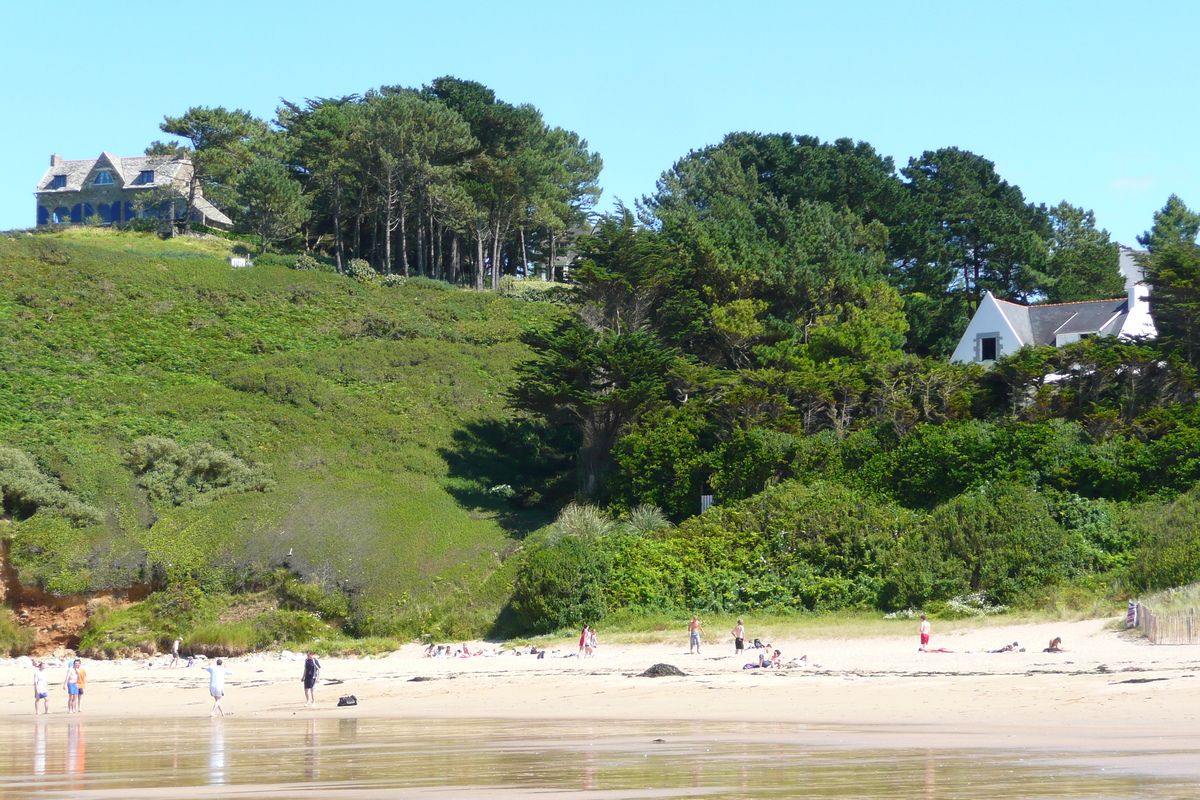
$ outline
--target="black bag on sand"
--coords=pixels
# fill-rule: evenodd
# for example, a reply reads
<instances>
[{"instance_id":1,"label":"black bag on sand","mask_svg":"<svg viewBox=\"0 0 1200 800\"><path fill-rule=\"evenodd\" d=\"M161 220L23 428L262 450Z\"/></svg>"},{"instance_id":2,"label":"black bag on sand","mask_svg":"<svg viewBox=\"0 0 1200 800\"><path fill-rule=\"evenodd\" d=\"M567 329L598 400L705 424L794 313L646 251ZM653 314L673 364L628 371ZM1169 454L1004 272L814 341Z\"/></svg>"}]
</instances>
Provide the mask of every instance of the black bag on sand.
<instances>
[{"instance_id":1,"label":"black bag on sand","mask_svg":"<svg viewBox=\"0 0 1200 800\"><path fill-rule=\"evenodd\" d=\"M341 696L337 704L338 707L355 706L357 705L357 699L355 695Z\"/></svg>"}]
</instances>

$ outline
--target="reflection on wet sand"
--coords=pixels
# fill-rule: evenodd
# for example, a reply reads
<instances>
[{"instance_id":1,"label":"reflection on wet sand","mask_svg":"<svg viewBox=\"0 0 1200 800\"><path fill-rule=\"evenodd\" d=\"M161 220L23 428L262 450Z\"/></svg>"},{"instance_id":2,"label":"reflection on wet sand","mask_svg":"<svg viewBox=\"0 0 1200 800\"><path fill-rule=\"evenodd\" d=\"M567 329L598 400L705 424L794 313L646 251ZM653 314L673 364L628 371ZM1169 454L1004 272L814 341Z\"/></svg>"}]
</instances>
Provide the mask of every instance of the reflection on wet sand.
<instances>
[{"instance_id":1,"label":"reflection on wet sand","mask_svg":"<svg viewBox=\"0 0 1200 800\"><path fill-rule=\"evenodd\" d=\"M535 797L550 800L586 791L591 798L695 797L738 798L878 798L882 800L1012 800L1028 798L1031 786L1046 800L1090 800L1133 796L1154 800L1186 796L1195 785L1195 775L1166 778L1131 771L1129 753L1061 753L1015 748L989 750L863 747L853 744L874 731L851 731L771 724L588 722L408 721L316 717L289 720L222 719L127 722L92 720L83 720L11 720L0 723L0 798L30 798L56 794L83 799L167 796L216 797L231 795L291 796L304 792L331 798L393 797L401 789L405 797L508 798Z\"/></svg>"},{"instance_id":2,"label":"reflection on wet sand","mask_svg":"<svg viewBox=\"0 0 1200 800\"><path fill-rule=\"evenodd\" d=\"M209 741L209 783L216 785L226 784L226 760L224 723L223 719L218 718L213 720L211 733Z\"/></svg>"}]
</instances>

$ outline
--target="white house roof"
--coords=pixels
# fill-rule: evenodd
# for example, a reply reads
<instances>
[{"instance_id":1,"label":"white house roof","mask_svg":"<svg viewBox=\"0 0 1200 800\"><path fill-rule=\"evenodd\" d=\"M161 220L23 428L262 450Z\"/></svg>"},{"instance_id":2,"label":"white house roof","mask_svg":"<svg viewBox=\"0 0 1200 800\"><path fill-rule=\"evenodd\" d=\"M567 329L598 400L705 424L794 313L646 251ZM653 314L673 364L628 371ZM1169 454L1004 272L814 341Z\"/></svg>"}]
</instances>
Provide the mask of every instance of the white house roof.
<instances>
[{"instance_id":1,"label":"white house roof","mask_svg":"<svg viewBox=\"0 0 1200 800\"><path fill-rule=\"evenodd\" d=\"M51 194L59 192L78 192L86 187L90 176L94 170L108 168L113 174L113 184L119 188L137 190L172 184L181 170L190 166L190 160L169 156L151 156L117 157L104 152L96 159L63 160L47 169L36 190L38 194ZM135 183L142 171L154 170L154 183ZM53 188L54 178L59 175L65 175L65 187Z\"/></svg>"}]
</instances>

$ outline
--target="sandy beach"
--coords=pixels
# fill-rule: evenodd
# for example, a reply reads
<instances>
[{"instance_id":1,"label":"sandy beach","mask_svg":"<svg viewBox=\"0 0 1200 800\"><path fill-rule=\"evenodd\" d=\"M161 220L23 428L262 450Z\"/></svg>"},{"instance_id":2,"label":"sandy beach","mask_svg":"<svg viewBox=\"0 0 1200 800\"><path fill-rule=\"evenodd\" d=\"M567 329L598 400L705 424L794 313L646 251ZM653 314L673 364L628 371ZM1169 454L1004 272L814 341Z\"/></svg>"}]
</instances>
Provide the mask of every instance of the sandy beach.
<instances>
[{"instance_id":1,"label":"sandy beach","mask_svg":"<svg viewBox=\"0 0 1200 800\"><path fill-rule=\"evenodd\" d=\"M416 643L382 658L324 658L316 709L305 708L300 678L303 662L266 654L231 659L225 708L234 717L348 716L417 719L732 721L780 722L843 729L856 745L906 746L1099 748L1139 753L1200 752L1200 646L1153 646L1134 634L1111 629L1104 620L978 629L935 636L931 645L955 652L920 653L914 636L772 642L788 659L806 653L809 666L780 670L743 670L750 656L736 656L728 637L711 637L699 655L687 655L685 637L665 645L601 645L595 658L579 659L567 644L539 659L528 655L440 659L426 658ZM197 666L171 668L167 657L143 661L89 662L82 718L203 718L210 712L206 673ZM0 661L0 718L32 720L32 670L21 661ZM52 717L67 718L62 666L49 668ZM657 662L676 665L687 677L645 678L638 674ZM982 651L1016 640L1027 651L991 655ZM1041 652L1053 636L1062 636L1067 653ZM337 708L338 696L354 694L358 707Z\"/></svg>"}]
</instances>

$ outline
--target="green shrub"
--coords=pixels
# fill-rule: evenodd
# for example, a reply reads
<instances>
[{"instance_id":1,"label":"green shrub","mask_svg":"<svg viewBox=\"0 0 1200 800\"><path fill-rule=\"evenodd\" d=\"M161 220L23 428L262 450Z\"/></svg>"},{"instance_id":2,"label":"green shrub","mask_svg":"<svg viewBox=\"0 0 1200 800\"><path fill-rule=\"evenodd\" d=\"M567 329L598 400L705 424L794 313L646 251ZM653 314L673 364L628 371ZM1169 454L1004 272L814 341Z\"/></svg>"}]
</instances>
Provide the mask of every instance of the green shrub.
<instances>
[{"instance_id":1,"label":"green shrub","mask_svg":"<svg viewBox=\"0 0 1200 800\"><path fill-rule=\"evenodd\" d=\"M100 511L82 502L74 495L61 488L57 483L38 468L32 457L20 450L0 446L0 498L4 512L17 519L27 518L40 511L45 514L60 516L76 525L95 524L101 521L102 516Z\"/></svg>"},{"instance_id":2,"label":"green shrub","mask_svg":"<svg viewBox=\"0 0 1200 800\"><path fill-rule=\"evenodd\" d=\"M308 271L318 271L332 273L336 272L336 265L331 261L327 259L321 259L313 255L307 253L303 253L296 257L290 266L293 270Z\"/></svg>"},{"instance_id":3,"label":"green shrub","mask_svg":"<svg viewBox=\"0 0 1200 800\"><path fill-rule=\"evenodd\" d=\"M1135 535L1140 544L1135 551L1135 558L1129 569L1129 578L1134 587L1143 590L1159 590L1182 586L1200 581L1200 487L1196 487L1167 504L1149 504L1141 507L1134 521Z\"/></svg>"},{"instance_id":4,"label":"green shrub","mask_svg":"<svg viewBox=\"0 0 1200 800\"><path fill-rule=\"evenodd\" d=\"M998 483L967 492L938 507L895 550L885 592L885 604L893 608L920 607L932 600L944 600L959 595L982 593L996 603L1007 604L1024 601L1039 588L1058 584L1075 574L1083 557L1081 538L1065 530L1053 517L1051 505L1046 497L1030 487L1012 483Z\"/></svg>"},{"instance_id":5,"label":"green shrub","mask_svg":"<svg viewBox=\"0 0 1200 800\"><path fill-rule=\"evenodd\" d=\"M571 301L574 292L573 287L565 284L533 278L520 279L515 276L505 276L500 279L499 292L503 296L526 301L538 301L565 304Z\"/></svg>"},{"instance_id":6,"label":"green shrub","mask_svg":"<svg viewBox=\"0 0 1200 800\"><path fill-rule=\"evenodd\" d=\"M351 259L347 266L346 274L355 280L362 283L368 283L374 281L378 278L379 274L366 260L360 259Z\"/></svg>"},{"instance_id":7,"label":"green shrub","mask_svg":"<svg viewBox=\"0 0 1200 800\"><path fill-rule=\"evenodd\" d=\"M433 290L448 291L457 290L458 287L451 283L444 281L422 276L416 276L405 279L404 283L410 287Z\"/></svg>"},{"instance_id":8,"label":"green shrub","mask_svg":"<svg viewBox=\"0 0 1200 800\"><path fill-rule=\"evenodd\" d=\"M601 619L609 610L604 597L605 587L611 577L612 563L609 554L588 540L567 536L548 546L539 548L530 553L518 574L511 601L512 608L522 629L542 633L575 627Z\"/></svg>"},{"instance_id":9,"label":"green shrub","mask_svg":"<svg viewBox=\"0 0 1200 800\"><path fill-rule=\"evenodd\" d=\"M250 465L229 453L202 442L185 449L170 439L151 436L137 439L126 452L127 463L133 468L140 484L157 500L179 506L205 501L224 495L254 491L265 491L273 484L261 468Z\"/></svg>"},{"instance_id":10,"label":"green shrub","mask_svg":"<svg viewBox=\"0 0 1200 800\"><path fill-rule=\"evenodd\" d=\"M0 609L0 655L11 657L30 654L36 641L36 635L33 630L22 627L16 620L12 612L6 609Z\"/></svg>"}]
</instances>

